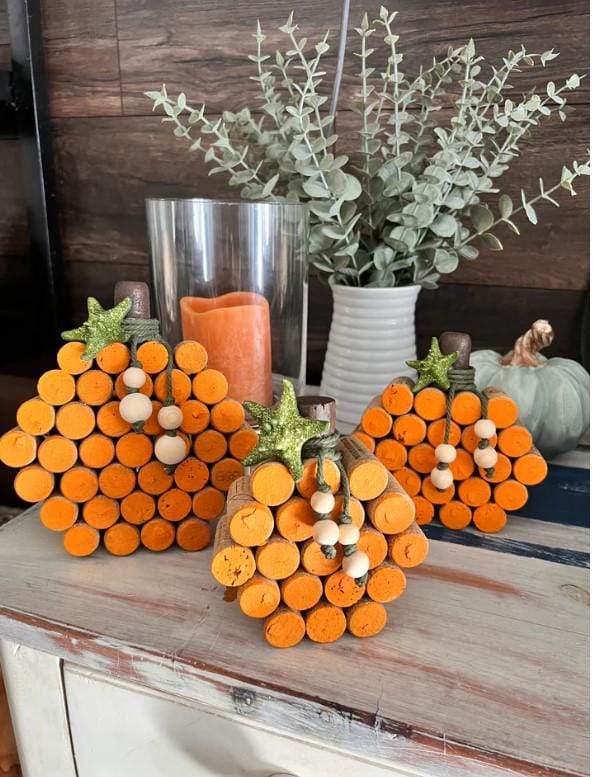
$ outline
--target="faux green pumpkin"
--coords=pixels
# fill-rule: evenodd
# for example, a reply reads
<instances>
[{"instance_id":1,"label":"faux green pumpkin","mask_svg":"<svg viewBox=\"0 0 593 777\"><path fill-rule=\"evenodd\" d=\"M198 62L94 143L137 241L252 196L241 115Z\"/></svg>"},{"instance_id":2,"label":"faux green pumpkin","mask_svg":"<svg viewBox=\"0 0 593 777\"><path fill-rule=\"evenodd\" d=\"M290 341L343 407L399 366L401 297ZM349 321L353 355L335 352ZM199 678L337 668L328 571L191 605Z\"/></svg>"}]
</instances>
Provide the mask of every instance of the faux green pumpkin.
<instances>
[{"instance_id":1,"label":"faux green pumpkin","mask_svg":"<svg viewBox=\"0 0 593 777\"><path fill-rule=\"evenodd\" d=\"M512 351L503 357L494 351L486 350L471 353L471 364L476 370L476 384L481 391L488 386L501 387L519 406L521 423L530 430L536 446L546 458L574 449L589 426L589 374L578 362L563 358L546 358L538 352L550 344L554 336L553 329L546 320L537 320L528 331L517 340Z\"/></svg>"}]
</instances>

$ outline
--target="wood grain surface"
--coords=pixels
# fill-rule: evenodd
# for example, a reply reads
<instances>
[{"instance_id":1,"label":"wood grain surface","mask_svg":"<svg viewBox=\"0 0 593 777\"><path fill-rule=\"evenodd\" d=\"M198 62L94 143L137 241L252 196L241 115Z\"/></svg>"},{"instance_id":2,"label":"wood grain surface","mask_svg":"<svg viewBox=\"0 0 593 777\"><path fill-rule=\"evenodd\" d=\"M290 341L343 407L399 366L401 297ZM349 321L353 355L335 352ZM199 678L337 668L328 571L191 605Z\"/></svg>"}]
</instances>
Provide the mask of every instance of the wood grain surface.
<instances>
[{"instance_id":1,"label":"wood grain surface","mask_svg":"<svg viewBox=\"0 0 593 777\"><path fill-rule=\"evenodd\" d=\"M50 113L55 116L103 116L118 115L122 113L121 91L115 7L113 0L53 0L42 4L46 68L49 92Z\"/></svg>"},{"instance_id":2,"label":"wood grain surface","mask_svg":"<svg viewBox=\"0 0 593 777\"><path fill-rule=\"evenodd\" d=\"M1 139L0 145L0 256L24 256L28 250L28 240L24 197L20 146L18 140L8 139Z\"/></svg>"},{"instance_id":3,"label":"wood grain surface","mask_svg":"<svg viewBox=\"0 0 593 777\"><path fill-rule=\"evenodd\" d=\"M0 3L0 70L8 70L10 67L10 51L8 25L8 16L6 0L2 0Z\"/></svg>"},{"instance_id":4,"label":"wood grain surface","mask_svg":"<svg viewBox=\"0 0 593 777\"><path fill-rule=\"evenodd\" d=\"M389 624L381 635L367 642L346 638L330 647L304 643L289 653L273 650L262 642L259 623L243 619L237 609L224 604L221 589L209 578L208 550L199 559L182 553L162 555L141 553L122 561L102 553L81 562L64 557L59 538L40 527L35 508L0 529L0 636L135 683L166 692L193 703L242 714L253 723L319 741L412 771L448 777L587 774L587 730L588 574L583 567L490 548L480 548L433 541L427 565L410 573L407 595L390 608ZM545 539L553 548L588 549L582 529L560 526ZM357 682L339 682L346 670ZM310 667L315 664L315 688L311 686ZM154 579L168 581L155 590Z\"/></svg>"},{"instance_id":5,"label":"wood grain surface","mask_svg":"<svg viewBox=\"0 0 593 777\"><path fill-rule=\"evenodd\" d=\"M258 17L268 36L264 46L274 49L284 44L286 37L278 30L294 8L300 36L318 36L329 30L335 41L338 31L343 0L328 0L322 4L314 0L274 0L253 0L230 3L219 3L206 0L168 0L165 13L160 0L117 0L118 32L120 49L122 88L125 112L134 115L150 113L150 102L141 93L166 83L171 93L186 91L189 100L197 103L206 102L212 112L247 105L254 107L259 87L248 77L257 73L256 66L246 58L255 53L256 44L253 36ZM326 58L330 88L336 54L328 53Z\"/></svg>"},{"instance_id":6,"label":"wood grain surface","mask_svg":"<svg viewBox=\"0 0 593 777\"><path fill-rule=\"evenodd\" d=\"M197 156L189 154L186 143L173 137L168 126L162 125L159 116L146 117L90 118L73 120L63 119L54 121L56 160L58 180L59 207L66 262L76 261L126 263L146 265L148 248L144 204L145 198L153 196L172 197L202 196L236 198L220 176L208 177L206 168L200 164Z\"/></svg>"}]
</instances>

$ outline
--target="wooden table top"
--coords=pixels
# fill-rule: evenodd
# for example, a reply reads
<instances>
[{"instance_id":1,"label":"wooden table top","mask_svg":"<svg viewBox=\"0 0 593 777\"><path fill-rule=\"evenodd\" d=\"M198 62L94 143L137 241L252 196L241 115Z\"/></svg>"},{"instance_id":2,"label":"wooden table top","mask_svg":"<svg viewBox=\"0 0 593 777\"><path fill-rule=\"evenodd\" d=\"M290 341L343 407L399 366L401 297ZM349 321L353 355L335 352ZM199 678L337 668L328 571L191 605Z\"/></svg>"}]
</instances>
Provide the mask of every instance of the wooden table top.
<instances>
[{"instance_id":1,"label":"wooden table top","mask_svg":"<svg viewBox=\"0 0 593 777\"><path fill-rule=\"evenodd\" d=\"M176 696L182 703L195 704L266 727L408 770L410 774L461 777L588 774L588 530L513 517L503 537L426 527L433 536L428 562L410 573L406 595L389 606L389 624L377 638L359 641L349 636L330 646L305 642L287 652L271 649L263 640L261 622L244 618L236 604L224 603L222 590L209 575L210 550L195 555L173 550L159 555L143 551L127 558L113 558L101 551L89 559L70 559L62 549L60 536L43 529L34 508L0 529L0 638L56 654L64 659Z\"/></svg>"}]
</instances>

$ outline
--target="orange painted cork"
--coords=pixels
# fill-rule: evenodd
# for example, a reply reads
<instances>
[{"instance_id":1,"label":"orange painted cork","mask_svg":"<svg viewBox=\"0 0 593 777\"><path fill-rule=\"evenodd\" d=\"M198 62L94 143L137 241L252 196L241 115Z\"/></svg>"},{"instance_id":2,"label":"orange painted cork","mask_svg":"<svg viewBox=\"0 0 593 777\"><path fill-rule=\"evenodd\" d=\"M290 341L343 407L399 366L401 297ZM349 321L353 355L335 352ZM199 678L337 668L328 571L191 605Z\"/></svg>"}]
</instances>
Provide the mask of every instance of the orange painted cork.
<instances>
[{"instance_id":1,"label":"orange painted cork","mask_svg":"<svg viewBox=\"0 0 593 777\"><path fill-rule=\"evenodd\" d=\"M428 540L416 523L413 523L410 527L403 532L390 538L389 543L389 550L390 558L400 567L408 568L417 566L424 561L428 553Z\"/></svg>"},{"instance_id":2,"label":"orange painted cork","mask_svg":"<svg viewBox=\"0 0 593 777\"><path fill-rule=\"evenodd\" d=\"M266 618L264 625L264 635L267 642L272 646L276 648L288 648L293 647L304 639L306 629L304 619L300 612L291 609L287 607L281 606L276 611Z\"/></svg>"},{"instance_id":3,"label":"orange painted cork","mask_svg":"<svg viewBox=\"0 0 593 777\"><path fill-rule=\"evenodd\" d=\"M297 570L294 574L282 581L281 586L281 591L282 599L289 608L300 611L308 610L315 606L319 601L323 593L323 584L321 580L317 575L301 570Z\"/></svg>"},{"instance_id":4,"label":"orange painted cork","mask_svg":"<svg viewBox=\"0 0 593 777\"><path fill-rule=\"evenodd\" d=\"M400 377L394 379L385 389L381 396L381 403L384 409L393 416L400 416L406 414L412 409L414 402L414 396L412 390L413 386L413 382L410 378L404 377Z\"/></svg>"},{"instance_id":5,"label":"orange painted cork","mask_svg":"<svg viewBox=\"0 0 593 777\"><path fill-rule=\"evenodd\" d=\"M360 638L366 638L375 636L381 632L385 626L387 621L387 612L384 605L375 601L370 601L365 599L349 609L347 615L347 626L350 633L354 636Z\"/></svg>"}]
</instances>

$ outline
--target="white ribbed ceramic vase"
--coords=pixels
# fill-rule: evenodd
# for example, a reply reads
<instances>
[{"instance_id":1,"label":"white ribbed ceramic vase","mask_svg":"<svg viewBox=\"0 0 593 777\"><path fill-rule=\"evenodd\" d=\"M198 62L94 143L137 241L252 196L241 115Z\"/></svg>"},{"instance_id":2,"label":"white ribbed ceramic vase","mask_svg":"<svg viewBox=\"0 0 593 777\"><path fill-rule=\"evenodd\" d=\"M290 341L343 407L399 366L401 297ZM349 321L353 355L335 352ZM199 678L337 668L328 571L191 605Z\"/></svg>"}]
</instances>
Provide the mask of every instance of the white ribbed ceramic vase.
<instances>
[{"instance_id":1,"label":"white ribbed ceramic vase","mask_svg":"<svg viewBox=\"0 0 593 777\"><path fill-rule=\"evenodd\" d=\"M345 432L348 425L358 424L362 412L372 398L382 391L394 377L416 374L404 362L416 358L415 309L420 286L416 285L392 288L371 288L334 285L332 289L334 306L332 320L322 376L321 393L337 400L337 418Z\"/></svg>"}]
</instances>

